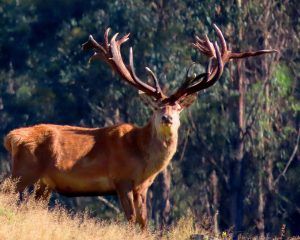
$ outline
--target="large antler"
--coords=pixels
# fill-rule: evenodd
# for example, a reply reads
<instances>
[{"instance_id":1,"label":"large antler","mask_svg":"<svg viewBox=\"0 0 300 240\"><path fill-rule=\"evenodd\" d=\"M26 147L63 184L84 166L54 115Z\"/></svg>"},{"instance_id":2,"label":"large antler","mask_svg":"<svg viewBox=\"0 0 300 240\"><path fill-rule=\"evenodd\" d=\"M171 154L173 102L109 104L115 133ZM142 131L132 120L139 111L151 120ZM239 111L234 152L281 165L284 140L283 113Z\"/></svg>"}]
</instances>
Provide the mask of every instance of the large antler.
<instances>
[{"instance_id":1,"label":"large antler","mask_svg":"<svg viewBox=\"0 0 300 240\"><path fill-rule=\"evenodd\" d=\"M163 100L166 102L174 102L181 98L194 94L201 90L205 89L211 86L221 77L223 70L224 65L231 59L244 58L254 56L262 55L262 54L278 52L277 50L261 50L253 52L249 51L250 52L235 53L230 51L227 46L225 39L220 29L214 24L213 26L216 32L221 44L221 56L219 56L219 49L217 43L212 43L206 35L204 40L196 36L196 42L192 45L203 54L209 57L209 62L206 73L200 74L191 80L188 76L189 70L187 72L186 80L178 90L167 99ZM210 70L212 59L217 59L217 63L211 72Z\"/></svg>"},{"instance_id":2,"label":"large antler","mask_svg":"<svg viewBox=\"0 0 300 240\"><path fill-rule=\"evenodd\" d=\"M157 79L153 72L149 68L145 68L152 79L153 79L155 86L153 87L140 80L137 76L135 72L133 60L133 51L130 47L129 59L130 65L126 66L123 61L120 50L121 45L129 39L129 33L120 39L116 40L118 33L113 36L109 43L108 36L110 29L109 27L105 32L104 37L104 43L100 44L90 35L88 41L82 45L82 50L91 50L91 49L95 51L94 55L90 59L90 61L97 59L102 60L108 63L114 71L120 75L120 77L128 83L150 96L152 96L158 100L166 97L163 93L160 87Z\"/></svg>"}]
</instances>

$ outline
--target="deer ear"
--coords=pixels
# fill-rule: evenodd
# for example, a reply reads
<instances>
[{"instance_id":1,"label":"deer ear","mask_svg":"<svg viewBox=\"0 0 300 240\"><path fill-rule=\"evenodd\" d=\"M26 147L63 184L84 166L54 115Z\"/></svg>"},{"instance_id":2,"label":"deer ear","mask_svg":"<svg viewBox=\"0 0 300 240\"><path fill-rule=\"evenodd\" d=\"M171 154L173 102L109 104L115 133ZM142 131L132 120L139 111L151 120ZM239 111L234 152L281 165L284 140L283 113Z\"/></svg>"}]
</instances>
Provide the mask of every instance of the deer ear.
<instances>
[{"instance_id":1,"label":"deer ear","mask_svg":"<svg viewBox=\"0 0 300 240\"><path fill-rule=\"evenodd\" d=\"M177 102L181 107L182 109L187 108L193 104L193 103L197 98L197 93L195 93L190 95L189 95L178 100Z\"/></svg>"},{"instance_id":2,"label":"deer ear","mask_svg":"<svg viewBox=\"0 0 300 240\"><path fill-rule=\"evenodd\" d=\"M159 106L158 105L157 101L154 101L156 100L152 97L148 95L141 91L138 92L140 97L144 104L154 110L157 110Z\"/></svg>"}]
</instances>

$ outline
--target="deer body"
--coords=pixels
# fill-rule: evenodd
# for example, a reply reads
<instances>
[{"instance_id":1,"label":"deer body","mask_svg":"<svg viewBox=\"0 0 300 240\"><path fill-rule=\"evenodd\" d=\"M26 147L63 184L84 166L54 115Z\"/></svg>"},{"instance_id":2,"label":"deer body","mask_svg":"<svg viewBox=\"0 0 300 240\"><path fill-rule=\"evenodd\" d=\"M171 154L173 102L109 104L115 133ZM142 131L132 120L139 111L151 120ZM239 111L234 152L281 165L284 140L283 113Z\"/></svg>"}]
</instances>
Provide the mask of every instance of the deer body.
<instances>
[{"instance_id":1,"label":"deer body","mask_svg":"<svg viewBox=\"0 0 300 240\"><path fill-rule=\"evenodd\" d=\"M91 37L83 46L83 50L95 50L91 60L103 60L126 82L140 91L155 109L152 117L146 126L140 128L130 124L123 124L102 128L86 128L45 124L13 130L5 138L5 146L12 156L12 177L20 179L16 188L20 193L27 187L37 182L39 187L35 196L47 196L53 189L68 196L100 195L117 193L128 220L140 223L142 227L146 227L147 217L146 197L148 189L157 175L161 171L168 165L176 151L178 136L178 129L180 125L179 115L182 110L192 104L196 97L196 93L211 86L222 76L224 64L231 59L240 58L274 52L274 50L263 50L255 52L233 53L228 50L225 40L220 29L214 26L222 46L221 53L216 42L212 44L208 38L202 39L197 37L194 46L199 52L209 57L209 61L206 72L190 78L187 71L186 80L178 90L169 97L162 92L157 79L153 72L149 68L145 68L154 82L154 87L140 80L136 75L134 69L132 48L129 55L130 64L128 65L123 62L119 46L128 40L129 34L118 40L115 34L109 42L108 36L109 28L104 35L104 43L100 44ZM212 60L216 62L212 68Z\"/></svg>"},{"instance_id":2,"label":"deer body","mask_svg":"<svg viewBox=\"0 0 300 240\"><path fill-rule=\"evenodd\" d=\"M26 150L26 155L29 155L30 166L35 165L33 169L39 169L37 178L41 180L47 187L67 195L99 195L117 192L115 182L126 180L132 183L133 187L137 189L141 185L150 185L157 174L166 167L172 158L176 150L177 142L177 129L170 129L171 134L165 135L158 129L156 129L153 117L146 126L140 128L130 124L120 124L115 126L102 128L86 128L46 124L38 125L32 127L16 129L10 132L5 139L5 145L8 151L10 151L13 157L13 166L15 168L24 162L24 155L22 151ZM17 169L13 169L14 174L18 176Z\"/></svg>"}]
</instances>

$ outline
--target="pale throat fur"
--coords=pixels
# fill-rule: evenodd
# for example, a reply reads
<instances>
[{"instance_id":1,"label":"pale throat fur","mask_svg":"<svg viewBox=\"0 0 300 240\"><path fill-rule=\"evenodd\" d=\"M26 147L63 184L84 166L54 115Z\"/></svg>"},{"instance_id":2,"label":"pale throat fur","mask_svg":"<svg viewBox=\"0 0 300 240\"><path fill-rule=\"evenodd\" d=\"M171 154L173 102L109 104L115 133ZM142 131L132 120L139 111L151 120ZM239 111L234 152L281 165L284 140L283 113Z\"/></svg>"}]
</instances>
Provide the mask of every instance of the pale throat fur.
<instances>
[{"instance_id":1,"label":"pale throat fur","mask_svg":"<svg viewBox=\"0 0 300 240\"><path fill-rule=\"evenodd\" d=\"M147 169L145 169L148 175L157 174L165 168L170 162L175 153L177 148L178 136L178 130L180 123L171 124L169 125L165 125L156 120L156 116L152 116L152 117L148 123L144 128L146 128L149 134L149 138L147 139L145 144L143 148L148 154L147 160Z\"/></svg>"}]
</instances>

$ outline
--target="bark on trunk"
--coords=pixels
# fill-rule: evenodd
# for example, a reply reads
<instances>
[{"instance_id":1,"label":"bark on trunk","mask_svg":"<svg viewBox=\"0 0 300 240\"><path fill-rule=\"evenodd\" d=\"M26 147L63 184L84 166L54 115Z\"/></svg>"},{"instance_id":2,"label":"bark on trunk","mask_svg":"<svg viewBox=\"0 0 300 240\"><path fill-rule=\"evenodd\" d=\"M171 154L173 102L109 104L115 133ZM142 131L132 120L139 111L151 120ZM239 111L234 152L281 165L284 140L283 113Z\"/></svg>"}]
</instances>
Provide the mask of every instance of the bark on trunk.
<instances>
[{"instance_id":1,"label":"bark on trunk","mask_svg":"<svg viewBox=\"0 0 300 240\"><path fill-rule=\"evenodd\" d=\"M168 226L170 223L170 215L171 211L170 198L170 192L171 176L170 172L168 168L166 168L160 175L161 192L162 196L161 197L161 206L160 211L161 223L161 227Z\"/></svg>"},{"instance_id":2,"label":"bark on trunk","mask_svg":"<svg viewBox=\"0 0 300 240\"><path fill-rule=\"evenodd\" d=\"M215 170L214 170L211 175L211 179L213 198L213 208L212 206L213 213L212 211L213 215L214 233L215 236L219 236L220 231L219 230L218 213L219 215L219 204L218 187L218 178Z\"/></svg>"},{"instance_id":3,"label":"bark on trunk","mask_svg":"<svg viewBox=\"0 0 300 240\"><path fill-rule=\"evenodd\" d=\"M256 224L258 229L260 239L264 239L265 227L264 215L265 203L264 199L263 180L263 171L262 166L261 166L259 170L258 177L258 219ZM261 165L263 164L259 164Z\"/></svg>"},{"instance_id":4,"label":"bark on trunk","mask_svg":"<svg viewBox=\"0 0 300 240\"><path fill-rule=\"evenodd\" d=\"M151 190L152 199L153 199L151 208L152 212L152 219L154 220L156 227L160 228L161 229L166 226L167 226L171 223L171 219L170 214L171 213L170 196L171 175L170 170L167 168L161 172L158 176L152 188L151 186L152 192ZM151 199L151 196L148 198Z\"/></svg>"},{"instance_id":5,"label":"bark on trunk","mask_svg":"<svg viewBox=\"0 0 300 240\"><path fill-rule=\"evenodd\" d=\"M237 65L237 76L239 97L238 104L238 111L237 109L239 133L236 140L235 151L235 157L232 163L231 168L230 180L232 201L231 199L231 221L234 227L233 239L238 239L238 234L242 231L243 223L243 198L244 200L243 191L243 170L244 148L243 136L244 128L244 118L245 96L244 79L243 62L239 61Z\"/></svg>"}]
</instances>

